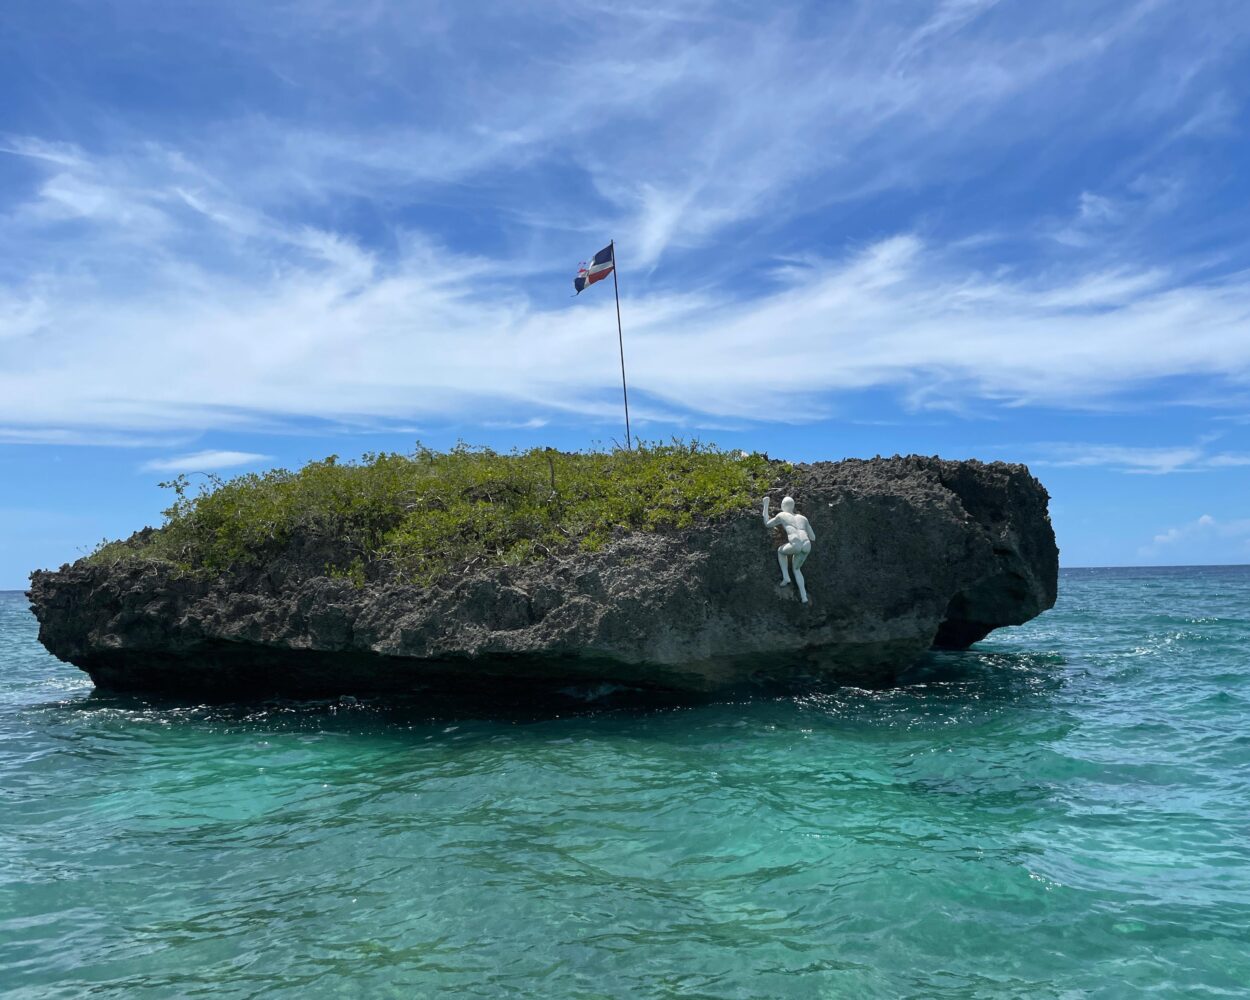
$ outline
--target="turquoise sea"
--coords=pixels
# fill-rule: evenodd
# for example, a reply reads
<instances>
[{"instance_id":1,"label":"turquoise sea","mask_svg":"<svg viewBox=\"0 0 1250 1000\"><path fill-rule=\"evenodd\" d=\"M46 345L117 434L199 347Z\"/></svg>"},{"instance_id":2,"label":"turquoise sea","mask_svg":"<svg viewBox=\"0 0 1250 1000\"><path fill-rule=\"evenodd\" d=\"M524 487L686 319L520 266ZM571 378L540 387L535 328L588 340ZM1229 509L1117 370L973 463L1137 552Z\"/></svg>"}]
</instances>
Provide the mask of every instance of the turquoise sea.
<instances>
[{"instance_id":1,"label":"turquoise sea","mask_svg":"<svg viewBox=\"0 0 1250 1000\"><path fill-rule=\"evenodd\" d=\"M1059 606L1028 626L998 632L968 653L933 656L896 687L663 708L587 700L582 710L481 718L362 702L200 706L94 694L84 675L44 654L22 594L0 594L0 994L6 998L333 997L739 998L1244 997L1250 993L1250 567L1064 571Z\"/></svg>"}]
</instances>

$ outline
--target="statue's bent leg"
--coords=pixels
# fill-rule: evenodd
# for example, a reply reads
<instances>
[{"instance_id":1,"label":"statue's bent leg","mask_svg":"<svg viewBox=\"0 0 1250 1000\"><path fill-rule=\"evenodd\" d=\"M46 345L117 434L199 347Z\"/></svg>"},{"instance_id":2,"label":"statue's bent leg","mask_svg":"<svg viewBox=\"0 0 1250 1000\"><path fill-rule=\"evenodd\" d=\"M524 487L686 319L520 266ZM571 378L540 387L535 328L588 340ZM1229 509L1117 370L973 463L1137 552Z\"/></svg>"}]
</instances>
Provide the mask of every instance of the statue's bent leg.
<instances>
[{"instance_id":1,"label":"statue's bent leg","mask_svg":"<svg viewBox=\"0 0 1250 1000\"><path fill-rule=\"evenodd\" d=\"M801 572L801 567L806 560L810 552L810 542L800 547L793 557L793 570L794 578L797 584L802 603L808 603L804 577Z\"/></svg>"},{"instance_id":2,"label":"statue's bent leg","mask_svg":"<svg viewBox=\"0 0 1250 1000\"><path fill-rule=\"evenodd\" d=\"M792 583L789 572L789 558L794 549L790 544L786 544L777 549L777 554L782 576L782 586Z\"/></svg>"},{"instance_id":3,"label":"statue's bent leg","mask_svg":"<svg viewBox=\"0 0 1250 1000\"><path fill-rule=\"evenodd\" d=\"M805 581L798 563L799 556L796 556L793 571L795 580L797 584L802 604L808 602L805 586Z\"/></svg>"}]
</instances>

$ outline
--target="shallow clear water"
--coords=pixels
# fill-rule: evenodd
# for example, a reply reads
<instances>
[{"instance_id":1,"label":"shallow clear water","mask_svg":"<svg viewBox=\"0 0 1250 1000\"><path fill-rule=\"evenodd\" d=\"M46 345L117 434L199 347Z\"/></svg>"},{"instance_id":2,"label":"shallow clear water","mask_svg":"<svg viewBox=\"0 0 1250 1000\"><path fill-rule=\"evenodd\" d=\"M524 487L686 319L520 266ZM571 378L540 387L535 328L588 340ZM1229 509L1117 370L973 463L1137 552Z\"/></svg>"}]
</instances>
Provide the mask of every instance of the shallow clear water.
<instances>
[{"instance_id":1,"label":"shallow clear water","mask_svg":"<svg viewBox=\"0 0 1250 1000\"><path fill-rule=\"evenodd\" d=\"M607 709L558 718L436 720L370 703L182 706L93 694L84 676L44 654L22 595L0 593L0 993L7 997L418 997L1180 997L1246 996L1250 964L1250 568L1066 571L1058 608L1025 627L1001 631L969 653L933 657L897 688L665 709Z\"/></svg>"}]
</instances>

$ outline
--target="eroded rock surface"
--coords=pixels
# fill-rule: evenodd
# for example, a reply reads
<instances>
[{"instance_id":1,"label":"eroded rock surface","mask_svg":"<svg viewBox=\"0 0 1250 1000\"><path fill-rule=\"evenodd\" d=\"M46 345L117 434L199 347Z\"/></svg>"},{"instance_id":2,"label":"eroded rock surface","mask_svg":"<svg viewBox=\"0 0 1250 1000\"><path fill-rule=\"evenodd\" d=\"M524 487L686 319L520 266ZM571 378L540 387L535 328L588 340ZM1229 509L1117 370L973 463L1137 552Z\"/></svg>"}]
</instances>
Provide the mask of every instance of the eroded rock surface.
<instances>
[{"instance_id":1,"label":"eroded rock surface","mask_svg":"<svg viewBox=\"0 0 1250 1000\"><path fill-rule=\"evenodd\" d=\"M775 539L763 527L758 506L707 526L676 534L626 534L596 553L576 552L524 567L479 567L425 588L385 581L362 586L321 575L327 559L319 544L299 539L281 559L218 580L185 576L160 563L75 564L33 574L30 594L44 646L106 687L232 697L271 693L320 694L418 690L424 687L609 682L677 690L713 691L756 682L802 684L814 680L884 682L934 646L962 648L1000 626L1024 623L1055 603L1058 559L1044 488L1023 466L910 457L811 464L776 482L775 498L791 493L818 536L804 571L811 603L801 605L793 587L779 587Z\"/></svg>"}]
</instances>

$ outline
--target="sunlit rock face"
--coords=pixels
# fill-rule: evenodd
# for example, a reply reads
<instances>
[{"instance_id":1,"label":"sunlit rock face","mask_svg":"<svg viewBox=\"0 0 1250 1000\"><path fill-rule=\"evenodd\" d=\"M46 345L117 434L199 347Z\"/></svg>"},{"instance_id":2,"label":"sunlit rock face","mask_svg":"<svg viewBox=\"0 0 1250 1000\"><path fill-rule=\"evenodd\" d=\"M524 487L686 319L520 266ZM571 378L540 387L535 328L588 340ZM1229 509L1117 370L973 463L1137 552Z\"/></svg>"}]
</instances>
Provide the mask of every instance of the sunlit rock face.
<instances>
[{"instance_id":1,"label":"sunlit rock face","mask_svg":"<svg viewBox=\"0 0 1250 1000\"><path fill-rule=\"evenodd\" d=\"M431 689L524 692L570 684L602 682L670 691L715 692L759 685L799 686L837 682L885 683L933 647L963 648L1000 626L1024 623L1055 603L1058 556L1043 486L1021 465L913 457L800 465L775 481L774 501L791 494L819 540L803 567L809 603L801 603L795 586L779 586L775 549L784 541L763 527L758 504L712 524L679 533L625 533L597 553L577 551L521 567L474 567L424 588L396 581L365 584L325 576L326 552L295 538L286 554L264 565L213 579L183 576L160 564L74 565L32 575L31 598L43 643L52 653L88 672L101 687L229 698L282 694L415 693Z\"/></svg>"}]
</instances>

